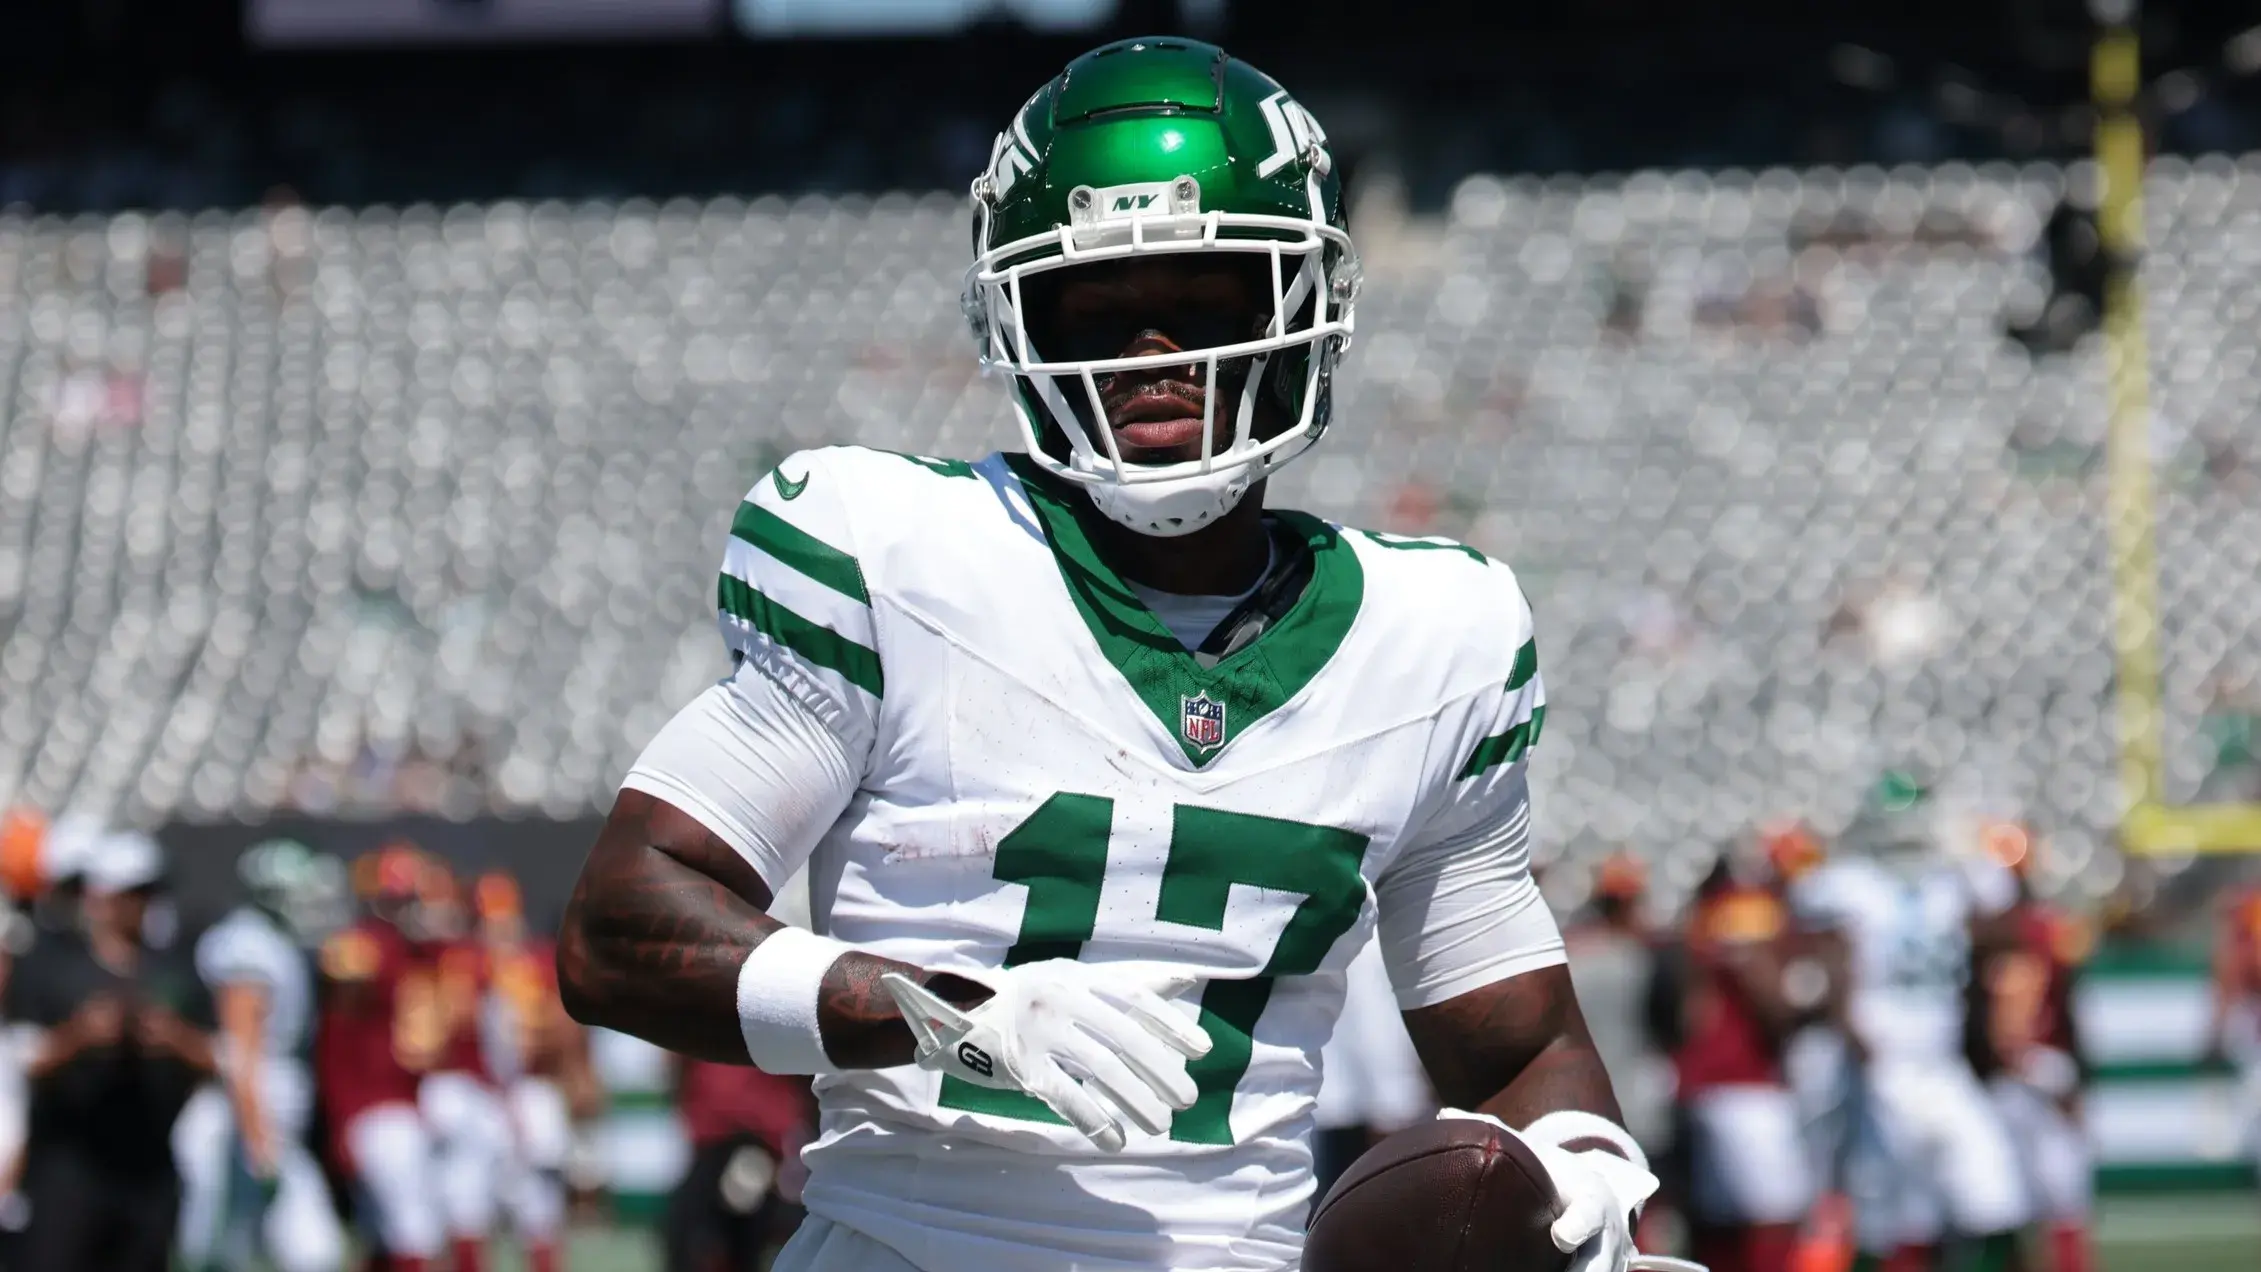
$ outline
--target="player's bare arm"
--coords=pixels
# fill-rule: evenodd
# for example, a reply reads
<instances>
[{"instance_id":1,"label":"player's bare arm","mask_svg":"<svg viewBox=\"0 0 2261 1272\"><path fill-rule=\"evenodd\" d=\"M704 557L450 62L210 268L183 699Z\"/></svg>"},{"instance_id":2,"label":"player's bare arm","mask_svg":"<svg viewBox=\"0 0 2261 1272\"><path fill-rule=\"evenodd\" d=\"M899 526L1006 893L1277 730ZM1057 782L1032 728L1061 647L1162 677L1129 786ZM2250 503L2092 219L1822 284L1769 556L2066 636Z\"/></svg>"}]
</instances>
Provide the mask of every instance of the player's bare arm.
<instances>
[{"instance_id":1,"label":"player's bare arm","mask_svg":"<svg viewBox=\"0 0 2261 1272\"><path fill-rule=\"evenodd\" d=\"M747 862L723 839L679 809L642 791L623 790L583 867L564 918L557 952L562 1000L575 1020L642 1037L672 1051L720 1063L749 1063L736 1008L740 969L756 946L785 925L766 914L771 892ZM853 951L840 957L826 973L817 1008L826 1055L842 1068L880 1068L912 1062L915 1042L892 998L879 984L887 971L906 975L951 1000L970 1006L988 996L988 990L964 979Z\"/></svg>"},{"instance_id":2,"label":"player's bare arm","mask_svg":"<svg viewBox=\"0 0 2261 1272\"><path fill-rule=\"evenodd\" d=\"M262 1176L272 1174L277 1148L265 1104L260 1096L262 1071L266 1057L263 1043L270 1005L268 993L255 982L235 982L220 986L215 1002L222 1034L228 1039L233 1059L225 1076L228 1097L236 1115L238 1132L250 1161Z\"/></svg>"},{"instance_id":3,"label":"player's bare arm","mask_svg":"<svg viewBox=\"0 0 2261 1272\"><path fill-rule=\"evenodd\" d=\"M1403 1017L1439 1099L1450 1106L1489 1114L1520 1128L1555 1110L1579 1110L1621 1123L1622 1114L1575 997L1567 965L1555 965L1496 982L1435 1005L1406 1012Z\"/></svg>"}]
</instances>

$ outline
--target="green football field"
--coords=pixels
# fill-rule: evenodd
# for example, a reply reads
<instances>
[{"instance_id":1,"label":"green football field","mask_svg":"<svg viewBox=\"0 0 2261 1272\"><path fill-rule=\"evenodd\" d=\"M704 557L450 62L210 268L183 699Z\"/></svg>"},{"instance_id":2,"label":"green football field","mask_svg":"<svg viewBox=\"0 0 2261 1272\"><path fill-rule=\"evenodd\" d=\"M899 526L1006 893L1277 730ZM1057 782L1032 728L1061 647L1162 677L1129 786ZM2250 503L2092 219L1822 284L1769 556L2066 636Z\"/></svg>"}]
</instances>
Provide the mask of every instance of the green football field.
<instances>
[{"instance_id":1,"label":"green football field","mask_svg":"<svg viewBox=\"0 0 2261 1272\"><path fill-rule=\"evenodd\" d=\"M2261 1198L2250 1194L2210 1194L2195 1196L2166 1195L2105 1199L2100 1217L2099 1240L2105 1272L2250 1272L2261 1267Z\"/></svg>"},{"instance_id":2,"label":"green football field","mask_svg":"<svg viewBox=\"0 0 2261 1272\"><path fill-rule=\"evenodd\" d=\"M2261 1196L2209 1194L2190 1196L2164 1195L2106 1199L2100 1216L2099 1233L2103 1272L2254 1272L2261 1267ZM584 1230L575 1236L568 1267L574 1272L659 1272L661 1266L656 1240L644 1229ZM523 1272L519 1261L507 1252L498 1252L496 1272Z\"/></svg>"}]
</instances>

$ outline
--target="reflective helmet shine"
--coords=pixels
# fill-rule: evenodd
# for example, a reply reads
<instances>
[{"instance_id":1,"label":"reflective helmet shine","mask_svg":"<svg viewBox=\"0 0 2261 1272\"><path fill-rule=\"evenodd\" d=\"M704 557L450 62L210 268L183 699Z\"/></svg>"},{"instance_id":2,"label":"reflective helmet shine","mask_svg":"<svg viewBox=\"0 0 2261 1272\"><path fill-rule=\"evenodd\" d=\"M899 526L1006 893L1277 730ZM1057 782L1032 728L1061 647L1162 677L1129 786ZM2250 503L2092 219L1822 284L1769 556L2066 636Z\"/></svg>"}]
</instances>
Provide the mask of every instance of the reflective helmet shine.
<instances>
[{"instance_id":1,"label":"reflective helmet shine","mask_svg":"<svg viewBox=\"0 0 2261 1272\"><path fill-rule=\"evenodd\" d=\"M1277 82L1212 45L1171 36L1120 41L1082 55L1034 95L996 139L988 168L973 182L973 262L962 298L984 365L1008 371L1026 446L1038 464L1087 490L1101 512L1143 534L1187 534L1232 509L1252 485L1308 449L1329 426L1332 372L1351 339L1360 270L1344 221L1341 183L1320 126ZM1076 265L1187 253L1236 253L1270 281L1268 325L1229 342L1141 356L1092 356L1035 347L1026 294L1033 279ZM1164 464L1126 463L1104 421L1100 380L1115 374L1189 365L1204 369L1204 384L1243 384L1227 444L1217 447L1218 392L1208 394L1200 459ZM1268 399L1285 424L1256 437L1258 403Z\"/></svg>"}]
</instances>

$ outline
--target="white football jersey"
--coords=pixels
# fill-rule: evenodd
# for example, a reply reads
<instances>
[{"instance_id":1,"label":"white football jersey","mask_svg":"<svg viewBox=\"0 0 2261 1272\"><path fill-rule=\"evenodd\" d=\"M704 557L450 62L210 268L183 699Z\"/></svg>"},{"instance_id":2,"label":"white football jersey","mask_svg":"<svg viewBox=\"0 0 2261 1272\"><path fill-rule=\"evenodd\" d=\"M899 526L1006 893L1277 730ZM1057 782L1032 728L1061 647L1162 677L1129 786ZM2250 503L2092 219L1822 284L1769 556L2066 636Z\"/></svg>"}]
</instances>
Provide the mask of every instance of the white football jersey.
<instances>
[{"instance_id":1,"label":"white football jersey","mask_svg":"<svg viewBox=\"0 0 2261 1272\"><path fill-rule=\"evenodd\" d=\"M977 1088L912 1066L821 1077L822 1139L809 1153L808 1208L880 1240L922 1268L1277 1268L1295 1261L1311 1189L1307 1144L1323 1046L1342 1005L1346 966L1380 922L1401 1007L1422 1006L1562 959L1558 935L1527 875L1525 757L1545 718L1530 612L1510 569L1460 544L1347 530L1295 512L1270 513L1276 532L1308 545L1312 573L1298 600L1256 637L1208 666L1171 635L1091 546L1096 514L1016 455L962 463L841 446L791 456L740 505L719 583L722 626L734 656L780 683L826 724L860 771L856 792L808 860L812 927L874 953L933 968L993 968L1053 957L1177 964L1202 978L1184 1000L1215 1045L1192 1069L1201 1097L1160 1137L1135 1130L1121 1154L1103 1155L1031 1097ZM1471 915L1467 896L1411 862L1511 842L1515 900ZM678 799L685 787L639 765L626 784ZM773 886L799 863L756 861ZM1450 929L1421 952L1417 934Z\"/></svg>"},{"instance_id":2,"label":"white football jersey","mask_svg":"<svg viewBox=\"0 0 2261 1272\"><path fill-rule=\"evenodd\" d=\"M1937 862L1912 873L1901 873L1867 858L1845 856L1814 869L1792 885L1791 904L1804 922L1842 930L1849 948L1852 982L1850 1006L1853 1022L1873 1054L1879 1058L1942 1059L1961 1055L1966 985L1971 961L1970 922L1981 909L1970 879L1949 862Z\"/></svg>"},{"instance_id":3,"label":"white football jersey","mask_svg":"<svg viewBox=\"0 0 2261 1272\"><path fill-rule=\"evenodd\" d=\"M250 982L262 986L268 995L264 1052L273 1057L295 1056L305 1041L312 1004L312 976L307 955L272 917L249 905L236 908L202 935L194 952L199 974L215 993L224 985Z\"/></svg>"}]
</instances>

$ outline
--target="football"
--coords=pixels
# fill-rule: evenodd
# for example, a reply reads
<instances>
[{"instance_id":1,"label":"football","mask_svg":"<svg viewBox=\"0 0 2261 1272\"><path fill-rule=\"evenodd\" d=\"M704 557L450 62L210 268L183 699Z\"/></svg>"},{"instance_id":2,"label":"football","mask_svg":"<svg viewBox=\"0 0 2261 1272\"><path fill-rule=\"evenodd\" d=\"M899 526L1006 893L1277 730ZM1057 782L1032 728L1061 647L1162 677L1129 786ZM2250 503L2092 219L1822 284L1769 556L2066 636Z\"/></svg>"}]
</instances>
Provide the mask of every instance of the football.
<instances>
[{"instance_id":1,"label":"football","mask_svg":"<svg viewBox=\"0 0 2261 1272\"><path fill-rule=\"evenodd\" d=\"M1556 1272L1569 1266L1570 1256L1556 1248L1548 1230L1562 1208L1542 1166L1521 1141L1483 1120L1453 1118L1434 1121L1389 1136L1354 1162L1322 1199L1309 1226L1302 1272Z\"/></svg>"}]
</instances>

